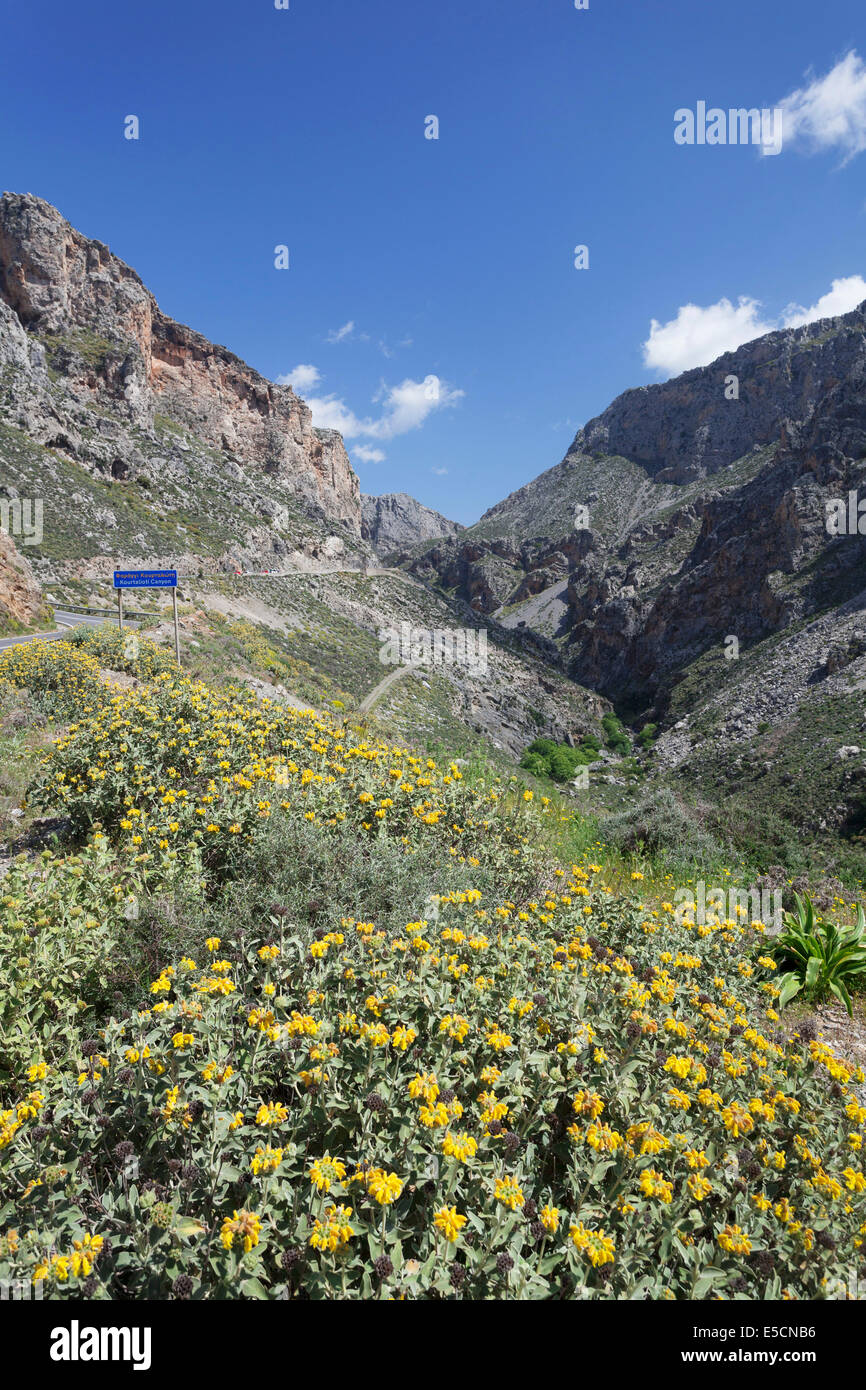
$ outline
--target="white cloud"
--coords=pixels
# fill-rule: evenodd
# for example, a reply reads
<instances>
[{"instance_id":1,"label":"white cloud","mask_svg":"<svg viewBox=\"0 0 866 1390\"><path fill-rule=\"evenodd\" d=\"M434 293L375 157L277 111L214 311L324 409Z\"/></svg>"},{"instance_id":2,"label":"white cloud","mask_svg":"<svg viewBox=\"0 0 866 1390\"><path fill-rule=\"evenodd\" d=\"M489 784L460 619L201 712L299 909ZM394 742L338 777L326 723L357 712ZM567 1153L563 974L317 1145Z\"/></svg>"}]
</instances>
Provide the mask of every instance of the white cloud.
<instances>
[{"instance_id":1,"label":"white cloud","mask_svg":"<svg viewBox=\"0 0 866 1390\"><path fill-rule=\"evenodd\" d=\"M793 92L778 103L782 110L783 149L794 145L815 152L838 150L843 154L843 165L866 149L866 66L853 49L823 77L815 79L810 72L808 85Z\"/></svg>"},{"instance_id":2,"label":"white cloud","mask_svg":"<svg viewBox=\"0 0 866 1390\"><path fill-rule=\"evenodd\" d=\"M338 329L329 331L327 335L327 341L331 343L336 343L344 341L352 336L355 328L355 321L349 321Z\"/></svg>"},{"instance_id":3,"label":"white cloud","mask_svg":"<svg viewBox=\"0 0 866 1390\"><path fill-rule=\"evenodd\" d=\"M430 374L422 382L407 378L398 386L385 389L379 395L384 397L384 413L375 430L376 437L386 439L406 433L420 426L429 415L438 409L451 406L464 396L464 391L452 389L435 374Z\"/></svg>"},{"instance_id":4,"label":"white cloud","mask_svg":"<svg viewBox=\"0 0 866 1390\"><path fill-rule=\"evenodd\" d=\"M833 280L830 290L808 309L793 303L775 320L764 318L761 301L742 295L735 306L727 297L705 308L691 303L681 307L674 318L663 324L653 318L649 337L642 345L645 366L670 375L708 364L720 356L759 336L780 328L798 327L820 319L849 312L866 299L866 281L860 274Z\"/></svg>"},{"instance_id":5,"label":"white cloud","mask_svg":"<svg viewBox=\"0 0 866 1390\"><path fill-rule=\"evenodd\" d=\"M708 364L719 356L770 330L773 325L763 322L759 314L760 302L742 295L735 307L727 297L705 308L691 303L681 307L675 318L663 324L655 319L651 321L650 335L643 345L644 362L647 367L673 374Z\"/></svg>"},{"instance_id":6,"label":"white cloud","mask_svg":"<svg viewBox=\"0 0 866 1390\"><path fill-rule=\"evenodd\" d=\"M311 364L300 364L288 372L276 378L278 384L292 386L296 393L303 395L306 391L318 385L321 380L321 372Z\"/></svg>"},{"instance_id":7,"label":"white cloud","mask_svg":"<svg viewBox=\"0 0 866 1390\"><path fill-rule=\"evenodd\" d=\"M352 445L352 454L363 462L376 463L384 461L387 456L382 450L365 445Z\"/></svg>"},{"instance_id":8,"label":"white cloud","mask_svg":"<svg viewBox=\"0 0 866 1390\"><path fill-rule=\"evenodd\" d=\"M361 423L345 403L332 394L322 398L308 398L307 403L312 410L314 427L337 429L347 440L356 437L363 431L358 427Z\"/></svg>"},{"instance_id":9,"label":"white cloud","mask_svg":"<svg viewBox=\"0 0 866 1390\"><path fill-rule=\"evenodd\" d=\"M809 308L791 304L786 310L783 316L784 327L797 327L823 318L834 317L851 311L866 299L866 281L860 274L832 281L831 290L817 300L816 304Z\"/></svg>"},{"instance_id":10,"label":"white cloud","mask_svg":"<svg viewBox=\"0 0 866 1390\"><path fill-rule=\"evenodd\" d=\"M397 386L389 387L383 385L373 401L382 403L382 412L379 418L359 418L344 401L333 394L308 400L316 427L337 429L349 440L363 438L388 440L420 427L431 413L439 409L452 406L464 396L464 392L451 387L434 374L430 374L422 382L407 378Z\"/></svg>"}]
</instances>

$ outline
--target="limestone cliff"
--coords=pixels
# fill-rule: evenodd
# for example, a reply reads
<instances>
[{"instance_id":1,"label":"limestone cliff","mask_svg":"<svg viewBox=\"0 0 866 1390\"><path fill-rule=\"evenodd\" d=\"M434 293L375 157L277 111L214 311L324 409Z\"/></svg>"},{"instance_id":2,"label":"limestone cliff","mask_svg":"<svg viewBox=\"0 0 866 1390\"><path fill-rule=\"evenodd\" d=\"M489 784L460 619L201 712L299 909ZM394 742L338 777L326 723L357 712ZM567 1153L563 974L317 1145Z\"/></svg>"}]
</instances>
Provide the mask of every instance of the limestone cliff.
<instances>
[{"instance_id":1,"label":"limestone cliff","mask_svg":"<svg viewBox=\"0 0 866 1390\"><path fill-rule=\"evenodd\" d=\"M27 433L39 443L53 443L78 461L106 467L114 477L133 477L141 463L136 431L152 436L156 419L166 420L320 509L323 514L360 536L360 489L338 433L314 430L310 408L287 386L273 384L225 348L165 315L137 274L102 243L82 236L49 204L29 194L4 193L0 200L0 295L29 339L25 354L36 368L46 367L68 387L68 402L44 401L46 380L38 379L25 412ZM88 440L80 410L88 404L111 413L126 428L112 430L112 440Z\"/></svg>"},{"instance_id":2,"label":"limestone cliff","mask_svg":"<svg viewBox=\"0 0 866 1390\"><path fill-rule=\"evenodd\" d=\"M409 495L403 492L376 496L362 494L362 534L382 557L397 549L442 537L458 535L464 528L461 524L450 521L436 511L425 506Z\"/></svg>"}]
</instances>

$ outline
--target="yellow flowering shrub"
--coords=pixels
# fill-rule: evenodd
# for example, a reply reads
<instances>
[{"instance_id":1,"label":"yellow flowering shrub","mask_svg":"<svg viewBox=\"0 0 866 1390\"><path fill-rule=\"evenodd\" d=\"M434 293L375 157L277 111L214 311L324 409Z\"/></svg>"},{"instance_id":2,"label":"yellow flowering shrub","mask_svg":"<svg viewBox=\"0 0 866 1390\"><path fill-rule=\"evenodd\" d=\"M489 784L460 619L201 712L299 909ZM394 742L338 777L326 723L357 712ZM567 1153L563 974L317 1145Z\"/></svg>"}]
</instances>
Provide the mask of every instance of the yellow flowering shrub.
<instances>
[{"instance_id":1,"label":"yellow flowering shrub","mask_svg":"<svg viewBox=\"0 0 866 1390\"><path fill-rule=\"evenodd\" d=\"M866 1200L861 1144L866 1115L855 1074L822 1042L784 1041L761 1021L762 998L735 970L739 951L752 949L747 928L734 951L719 931L704 938L692 964L673 975L658 959L660 942L634 931L640 907L590 890L591 917L557 900L551 928L525 927L511 914L489 932L496 969L479 990L467 938L479 901L457 893L444 906L431 951L418 959L398 948L399 938L346 918L339 923L341 943L319 957L277 917L212 944L234 987L227 995L208 988L212 964L187 961L158 979L167 984L126 1021L112 1020L62 1066L34 1062L24 1090L3 1112L2 1178L18 1246L3 1258L12 1278L35 1277L80 1236L80 1206L98 1190L103 1213L88 1229L106 1245L87 1260L89 1279L106 1295L169 1296L180 1272L215 1296L373 1296L381 1282L411 1297L548 1297L580 1288L584 1297L732 1296L816 1298L847 1285L861 1258ZM345 1019L362 1017L371 996L381 1011L374 1027L345 1028ZM617 977L601 969L611 951L622 954L630 969ZM662 932L667 948L690 930L669 918ZM517 987L535 1006L521 1017L508 1007ZM687 1024L672 1055L666 1018ZM668 1104L671 1074L691 1105ZM77 1289L73 1261L54 1292ZM462 922L467 940L454 948L454 931ZM603 910L604 939L592 928Z\"/></svg>"},{"instance_id":2,"label":"yellow flowering shrub","mask_svg":"<svg viewBox=\"0 0 866 1390\"><path fill-rule=\"evenodd\" d=\"M37 782L36 795L86 829L101 822L116 864L132 873L144 852L151 873L192 865L209 892L243 871L242 846L270 816L313 817L322 834L340 816L374 853L381 837L457 850L468 866L504 852L514 860L511 892L490 897L475 888L438 894L425 917L411 904L395 930L327 903L318 929L293 927L280 912L217 915L200 951L161 962L127 1017L99 1017L91 1033L55 1050L46 1031L29 1032L0 1098L0 1279L47 1281L54 1298L368 1298L824 1298L846 1290L862 1266L866 1225L863 1079L820 1039L788 1038L778 1029L777 988L752 924L680 922L672 909L650 918L637 892L608 893L591 864L574 865L540 893L524 841L542 810L526 802L510 809L409 750L351 740L344 725L224 695L165 674L139 690L115 694L61 736ZM44 897L10 893L23 939L46 913ZM363 794L392 803L373 820Z\"/></svg>"}]
</instances>

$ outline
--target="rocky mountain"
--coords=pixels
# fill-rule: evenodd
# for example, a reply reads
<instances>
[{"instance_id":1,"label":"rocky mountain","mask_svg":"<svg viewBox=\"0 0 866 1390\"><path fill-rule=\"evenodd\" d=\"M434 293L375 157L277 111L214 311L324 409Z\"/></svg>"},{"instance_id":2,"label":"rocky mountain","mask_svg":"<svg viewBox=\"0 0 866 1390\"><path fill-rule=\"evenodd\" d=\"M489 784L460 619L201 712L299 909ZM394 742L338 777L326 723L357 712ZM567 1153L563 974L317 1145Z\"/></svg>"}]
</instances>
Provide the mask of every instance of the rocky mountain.
<instances>
[{"instance_id":1,"label":"rocky mountain","mask_svg":"<svg viewBox=\"0 0 866 1390\"><path fill-rule=\"evenodd\" d=\"M866 533L828 534L827 507L859 490L866 502L866 315L866 305L846 316L763 337L705 367L665 383L627 392L579 432L563 462L502 501L462 534L405 557L408 568L458 592L479 611L496 615L509 626L527 624L555 640L574 679L640 709L663 712L681 676L696 660L736 638L740 653L828 609L844 609L853 623L866 582Z\"/></svg>"},{"instance_id":2,"label":"rocky mountain","mask_svg":"<svg viewBox=\"0 0 866 1390\"><path fill-rule=\"evenodd\" d=\"M384 557L395 550L440 537L456 536L465 529L460 523L450 521L436 511L425 506L403 492L376 496L361 494L362 520L362 534L371 544L378 554Z\"/></svg>"},{"instance_id":3,"label":"rocky mountain","mask_svg":"<svg viewBox=\"0 0 866 1390\"><path fill-rule=\"evenodd\" d=\"M756 815L768 788L767 814L799 823L808 800L812 823L829 831L866 830L866 396L866 309L865 304L851 314L768 335L666 383L627 391L577 434L564 460L503 500L460 535L403 551L404 568L508 627L534 631L552 642L572 679L607 696L636 731L648 723L659 725L654 763L714 801L743 794L743 813ZM809 763L816 795L793 805L797 761Z\"/></svg>"},{"instance_id":4,"label":"rocky mountain","mask_svg":"<svg viewBox=\"0 0 866 1390\"><path fill-rule=\"evenodd\" d=\"M269 568L340 561L357 568L373 546L377 552L462 529L404 494L363 499L339 432L313 427L309 406L288 387L272 383L227 350L165 315L137 274L102 243L82 236L53 206L34 196L5 193L0 198L0 425L6 444L1 484L9 497L29 497L38 483L49 525L74 534L79 573L96 572L123 545L122 561L222 570L254 565ZM75 521L65 506L74 480Z\"/></svg>"},{"instance_id":5,"label":"rocky mountain","mask_svg":"<svg viewBox=\"0 0 866 1390\"><path fill-rule=\"evenodd\" d=\"M360 489L338 432L314 429L309 408L289 387L275 385L228 351L165 315L136 273L100 242L83 237L57 210L36 196L6 193L0 199L0 425L7 431L6 487L30 486L26 455L33 445L52 451L58 464L45 496L46 526L68 505L68 479L77 478L80 549L110 554L119 528L109 520L111 483L132 484L161 522L140 527L137 554L126 556L167 563L204 548L218 568L271 551L280 559L331 524L350 548L360 542ZM190 545L179 512L196 513L204 544ZM16 432L28 442L14 448Z\"/></svg>"},{"instance_id":6,"label":"rocky mountain","mask_svg":"<svg viewBox=\"0 0 866 1390\"><path fill-rule=\"evenodd\" d=\"M359 705L384 678L379 632L405 624L425 632L479 627L478 614L412 577L383 568L378 558L395 544L455 533L462 529L404 494L363 500L339 433L313 427L310 409L289 387L275 385L228 351L165 315L137 274L100 242L86 238L39 197L7 193L0 198L0 504L13 516L39 504L41 523L23 561L6 534L0 554L0 621L29 626L39 604L37 584L64 604L113 609L112 568L177 568L181 577L182 639L187 667L209 677L218 654L232 653L234 674L277 682L308 706L329 700ZM541 728L564 740L595 729L607 702L570 682L550 644L494 623L490 628L489 662L483 678L460 664L412 674L388 690L376 712L413 738L441 740L454 749L481 740L504 755L518 755ZM159 594L135 599L162 621Z\"/></svg>"}]
</instances>

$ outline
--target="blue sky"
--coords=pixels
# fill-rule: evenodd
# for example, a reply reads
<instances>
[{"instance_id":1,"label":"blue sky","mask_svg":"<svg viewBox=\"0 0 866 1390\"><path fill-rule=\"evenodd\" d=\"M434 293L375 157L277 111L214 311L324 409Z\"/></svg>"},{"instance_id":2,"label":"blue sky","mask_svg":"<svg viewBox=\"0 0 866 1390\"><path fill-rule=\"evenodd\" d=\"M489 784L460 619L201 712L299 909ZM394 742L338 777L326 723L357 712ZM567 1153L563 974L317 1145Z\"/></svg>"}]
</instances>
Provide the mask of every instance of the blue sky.
<instances>
[{"instance_id":1,"label":"blue sky","mask_svg":"<svg viewBox=\"0 0 866 1390\"><path fill-rule=\"evenodd\" d=\"M866 187L866 24L860 0L729 0L721 7L689 0L593 0L580 12L571 0L297 0L279 11L272 0L148 0L147 6L43 0L37 9L18 5L4 16L4 79L0 89L1 187L40 195L137 269L166 312L231 348L272 379L294 374L322 423L342 423L364 492L406 491L464 523L560 459L578 427L627 387L656 381L769 327L865 298ZM781 154L766 157L749 145L676 145L674 112L707 106L783 108L785 137ZM124 117L140 119L139 140L124 139ZM274 268L277 245L289 246L290 269ZM576 245L589 247L589 269L574 269ZM425 120L438 116L439 140L425 139Z\"/></svg>"}]
</instances>

